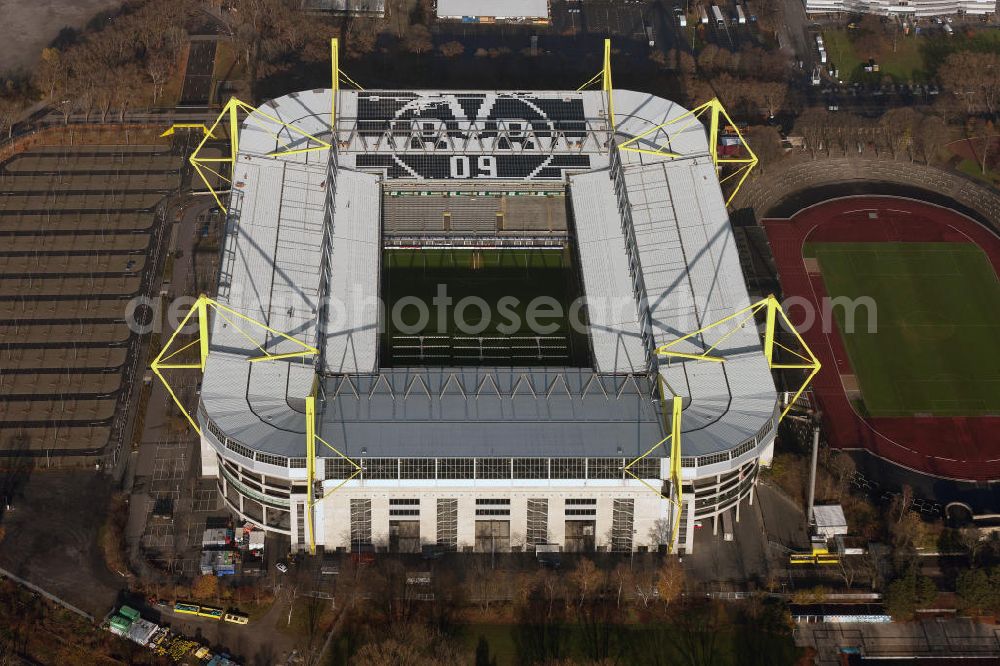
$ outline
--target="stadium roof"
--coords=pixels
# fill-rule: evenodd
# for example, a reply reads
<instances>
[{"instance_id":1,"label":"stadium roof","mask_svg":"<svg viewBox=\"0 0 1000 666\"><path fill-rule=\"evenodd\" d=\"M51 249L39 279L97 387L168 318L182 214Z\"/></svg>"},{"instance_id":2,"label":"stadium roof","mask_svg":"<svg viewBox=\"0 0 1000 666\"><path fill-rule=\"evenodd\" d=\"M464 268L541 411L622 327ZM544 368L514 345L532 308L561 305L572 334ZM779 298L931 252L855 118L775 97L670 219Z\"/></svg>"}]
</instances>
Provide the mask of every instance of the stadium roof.
<instances>
[{"instance_id":1,"label":"stadium roof","mask_svg":"<svg viewBox=\"0 0 1000 666\"><path fill-rule=\"evenodd\" d=\"M322 350L321 435L349 455L388 456L635 456L663 437L662 422L646 372L654 348L750 304L732 233L703 128L699 123L668 125L636 142L653 151L665 145L684 158L620 151L617 165L609 159L606 97L600 92L342 91L338 102L338 151L335 169L328 149L271 158L277 148L310 146L313 141L255 113L242 126L218 300ZM490 155L475 183L491 176L507 186L526 179L569 184L591 327L594 368L465 368L377 369L381 179L453 179L454 157ZM253 346L223 318L216 316L202 393L203 411L219 429L251 449L287 456L304 456L304 398L314 389L315 373L311 359L249 364ZM774 386L755 327L750 326L727 337L718 350L726 364L671 359L658 364L664 386L686 399L683 422L685 457L728 451L770 424L777 405ZM615 90L618 141L635 136L686 113L678 104L643 93ZM330 91L318 89L284 97L263 106L263 111L320 139L329 140ZM291 351L291 344L261 330L251 331L252 342L274 352ZM678 351L697 352L719 340L723 331L710 330ZM617 193L611 170L620 168L626 192ZM630 222L622 223L619 196L625 195ZM323 263L323 243L329 243L328 261Z\"/></svg>"}]
</instances>

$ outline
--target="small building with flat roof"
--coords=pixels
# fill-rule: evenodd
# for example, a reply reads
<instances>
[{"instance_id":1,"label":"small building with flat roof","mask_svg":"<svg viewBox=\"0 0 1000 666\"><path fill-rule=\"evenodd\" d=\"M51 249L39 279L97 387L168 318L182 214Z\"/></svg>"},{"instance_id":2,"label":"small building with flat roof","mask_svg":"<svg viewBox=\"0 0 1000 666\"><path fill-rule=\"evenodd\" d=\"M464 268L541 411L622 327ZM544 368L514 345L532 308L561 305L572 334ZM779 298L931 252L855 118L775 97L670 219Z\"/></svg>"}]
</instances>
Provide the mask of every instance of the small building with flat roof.
<instances>
[{"instance_id":1,"label":"small building with flat roof","mask_svg":"<svg viewBox=\"0 0 1000 666\"><path fill-rule=\"evenodd\" d=\"M816 529L817 534L822 536L828 540L848 533L848 528L847 521L842 506L838 504L830 505L815 506L813 512Z\"/></svg>"}]
</instances>

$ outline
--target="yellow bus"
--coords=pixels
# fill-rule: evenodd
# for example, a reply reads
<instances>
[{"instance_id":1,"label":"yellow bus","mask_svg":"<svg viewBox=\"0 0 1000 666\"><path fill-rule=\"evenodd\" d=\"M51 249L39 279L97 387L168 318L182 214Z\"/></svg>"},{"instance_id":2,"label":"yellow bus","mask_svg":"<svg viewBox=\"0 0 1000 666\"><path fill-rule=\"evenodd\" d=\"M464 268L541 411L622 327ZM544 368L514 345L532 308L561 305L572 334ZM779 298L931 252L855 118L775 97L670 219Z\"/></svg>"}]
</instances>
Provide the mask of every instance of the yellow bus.
<instances>
[{"instance_id":1,"label":"yellow bus","mask_svg":"<svg viewBox=\"0 0 1000 666\"><path fill-rule=\"evenodd\" d=\"M177 602L174 607L174 613L197 615L199 612L200 606L193 604Z\"/></svg>"},{"instance_id":2,"label":"yellow bus","mask_svg":"<svg viewBox=\"0 0 1000 666\"><path fill-rule=\"evenodd\" d=\"M249 619L248 616L238 612L227 612L224 617L224 621L236 624L244 625L248 623Z\"/></svg>"},{"instance_id":3,"label":"yellow bus","mask_svg":"<svg viewBox=\"0 0 1000 666\"><path fill-rule=\"evenodd\" d=\"M220 620L224 616L224 611L220 609L202 606L198 608L197 616Z\"/></svg>"}]
</instances>

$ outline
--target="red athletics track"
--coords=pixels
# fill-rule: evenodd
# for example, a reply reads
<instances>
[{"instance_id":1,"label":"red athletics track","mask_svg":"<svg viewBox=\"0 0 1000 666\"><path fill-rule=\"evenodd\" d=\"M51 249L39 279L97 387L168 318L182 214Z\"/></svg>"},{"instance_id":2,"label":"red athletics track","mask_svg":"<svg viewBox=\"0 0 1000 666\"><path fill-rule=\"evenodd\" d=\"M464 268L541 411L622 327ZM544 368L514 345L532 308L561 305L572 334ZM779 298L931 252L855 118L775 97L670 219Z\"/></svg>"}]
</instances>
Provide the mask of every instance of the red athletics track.
<instances>
[{"instance_id":1,"label":"red athletics track","mask_svg":"<svg viewBox=\"0 0 1000 666\"><path fill-rule=\"evenodd\" d=\"M818 324L803 332L803 337L820 359L824 366L812 384L823 411L827 440L838 448L865 448L878 456L908 468L938 476L969 480L1000 479L1000 417L939 417L863 418L855 412L847 397L840 378L840 374L852 374L848 357L837 326L827 335ZM820 314L819 302L827 294L821 275L807 273L802 254L803 242L974 242L987 253L996 271L1000 274L1000 238L976 222L954 211L911 199L892 197L859 196L836 199L804 209L788 219L768 219L763 221L777 266L785 299L795 295L809 300ZM876 211L879 218L870 220L869 214ZM793 308L792 321L798 322Z\"/></svg>"}]
</instances>

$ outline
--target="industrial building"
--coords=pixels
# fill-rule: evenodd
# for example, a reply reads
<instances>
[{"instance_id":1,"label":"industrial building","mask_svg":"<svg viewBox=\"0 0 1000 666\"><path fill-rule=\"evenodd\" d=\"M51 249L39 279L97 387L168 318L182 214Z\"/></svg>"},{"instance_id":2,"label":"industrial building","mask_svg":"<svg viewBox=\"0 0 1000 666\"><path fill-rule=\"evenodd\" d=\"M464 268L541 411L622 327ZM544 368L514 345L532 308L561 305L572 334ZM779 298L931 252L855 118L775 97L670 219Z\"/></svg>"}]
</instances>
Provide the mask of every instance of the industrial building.
<instances>
[{"instance_id":1,"label":"industrial building","mask_svg":"<svg viewBox=\"0 0 1000 666\"><path fill-rule=\"evenodd\" d=\"M892 16L921 18L959 14L982 15L993 14L996 10L996 0L805 0L806 13L837 13L841 12L864 13Z\"/></svg>"},{"instance_id":2,"label":"industrial building","mask_svg":"<svg viewBox=\"0 0 1000 666\"><path fill-rule=\"evenodd\" d=\"M705 126L679 105L654 95L626 90L506 92L312 90L280 97L249 113L239 130L218 293L212 313L198 412L203 475L216 477L227 505L243 521L289 536L293 549L420 551L421 547L484 552L556 546L566 551L659 549L692 552L695 523L710 524L752 499L760 465L770 462L781 405L744 280ZM545 294L544 307L514 305L519 321L539 315L547 326L490 327L471 332L441 325L439 308L415 323L396 321L401 313L420 313L420 294L453 289L455 314L464 301L492 306L506 298ZM751 313L730 330L704 327L742 310ZM683 444L671 466L669 440ZM707 349L726 362L704 362ZM668 357L657 348L676 344Z\"/></svg>"}]
</instances>

